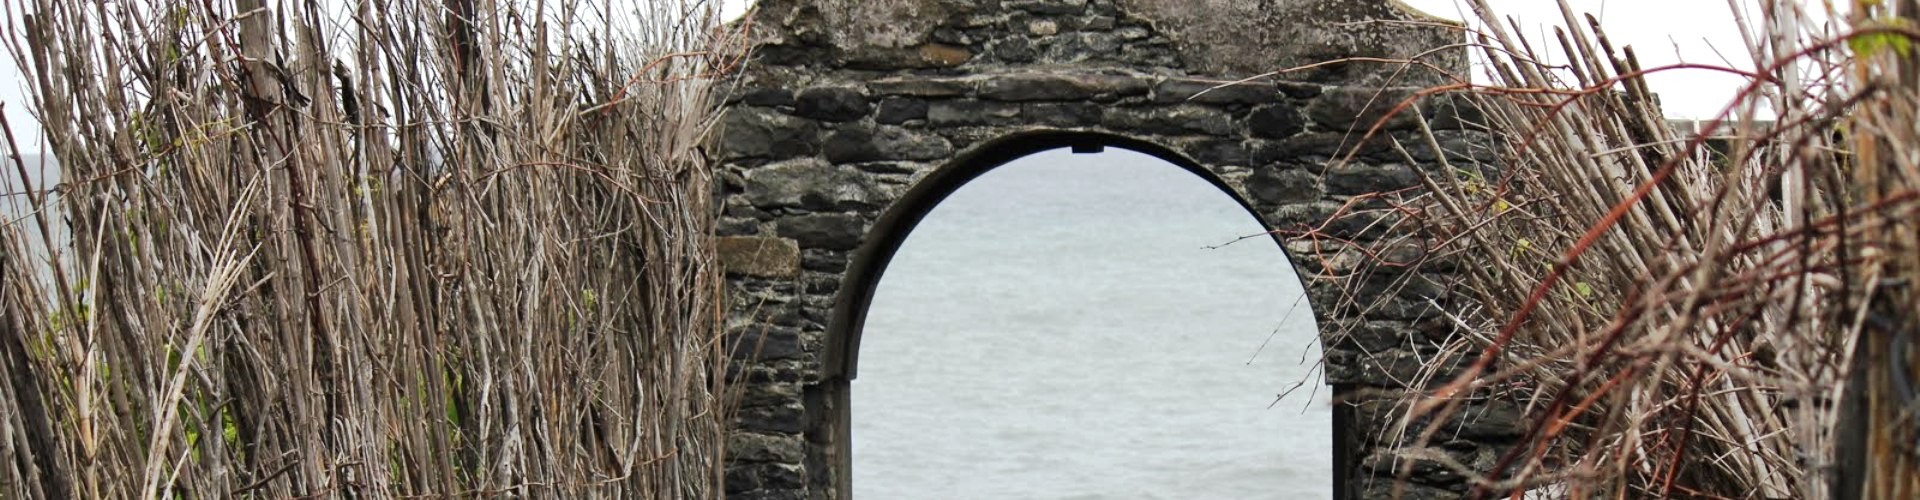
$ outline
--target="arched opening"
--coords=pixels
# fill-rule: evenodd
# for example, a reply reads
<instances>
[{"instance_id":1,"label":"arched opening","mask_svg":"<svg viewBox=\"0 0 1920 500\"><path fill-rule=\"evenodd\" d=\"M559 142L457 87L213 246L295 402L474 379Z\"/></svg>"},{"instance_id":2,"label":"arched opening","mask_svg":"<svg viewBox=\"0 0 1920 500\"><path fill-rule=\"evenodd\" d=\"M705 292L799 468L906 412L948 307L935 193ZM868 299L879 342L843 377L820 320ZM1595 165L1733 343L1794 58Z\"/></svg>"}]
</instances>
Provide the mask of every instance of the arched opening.
<instances>
[{"instance_id":1,"label":"arched opening","mask_svg":"<svg viewBox=\"0 0 1920 500\"><path fill-rule=\"evenodd\" d=\"M1287 257L1272 238L1234 239L1262 232L1264 226L1222 180L1171 151L1119 138L1078 134L1042 134L1005 139L923 180L876 225L855 263L836 320L832 363L851 379L855 402L839 399L851 471L840 483L861 498L913 497L936 491L957 498L1062 498L1329 497L1334 484L1333 412L1327 403L1329 392L1311 372L1320 357L1314 318Z\"/></svg>"}]
</instances>

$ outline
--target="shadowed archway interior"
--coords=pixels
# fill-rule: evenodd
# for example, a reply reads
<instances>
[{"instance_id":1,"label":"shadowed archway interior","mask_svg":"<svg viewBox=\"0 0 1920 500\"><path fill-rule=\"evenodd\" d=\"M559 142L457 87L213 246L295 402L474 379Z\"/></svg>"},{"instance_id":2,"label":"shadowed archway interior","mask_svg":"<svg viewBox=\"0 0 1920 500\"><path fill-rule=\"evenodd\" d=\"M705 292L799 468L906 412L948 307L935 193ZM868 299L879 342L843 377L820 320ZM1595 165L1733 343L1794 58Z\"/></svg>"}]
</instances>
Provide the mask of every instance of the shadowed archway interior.
<instances>
[{"instance_id":1,"label":"shadowed archway interior","mask_svg":"<svg viewBox=\"0 0 1920 500\"><path fill-rule=\"evenodd\" d=\"M1318 331L1290 265L1256 218L1220 188L1153 156L1117 148L1093 155L1053 149L1015 160L966 183L920 220L890 261L873 297L859 349L863 376L852 384L853 490L858 498L903 498L930 491L971 498L1329 497L1332 480L1329 395L1316 377ZM1280 400L1275 396L1291 387L1301 389Z\"/></svg>"}]
</instances>

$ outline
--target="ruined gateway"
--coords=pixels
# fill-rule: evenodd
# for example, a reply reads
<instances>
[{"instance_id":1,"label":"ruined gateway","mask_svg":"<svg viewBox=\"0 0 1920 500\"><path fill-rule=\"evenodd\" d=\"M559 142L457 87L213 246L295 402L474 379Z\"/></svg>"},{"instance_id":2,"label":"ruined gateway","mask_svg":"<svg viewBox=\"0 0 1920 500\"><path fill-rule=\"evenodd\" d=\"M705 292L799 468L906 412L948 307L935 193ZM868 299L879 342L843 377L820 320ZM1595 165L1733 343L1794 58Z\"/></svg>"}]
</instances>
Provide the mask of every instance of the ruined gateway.
<instances>
[{"instance_id":1,"label":"ruined gateway","mask_svg":"<svg viewBox=\"0 0 1920 500\"><path fill-rule=\"evenodd\" d=\"M1396 410L1375 394L1405 389L1428 357L1426 340L1449 331L1434 305L1448 303L1446 265L1421 265L1409 286L1364 286L1349 296L1327 277L1347 275L1366 260L1352 246L1387 243L1396 262L1425 261L1421 235L1393 233L1392 211L1362 203L1341 212L1358 195L1415 187L1418 169L1484 157L1487 138L1470 109L1445 96L1422 99L1417 113L1396 114L1378 139L1359 145L1363 132L1414 91L1466 72L1459 26L1384 0L763 0L751 18L756 53L730 97L715 151L723 162L720 258L728 270L728 334L737 350L733 376L744 392L725 482L730 499L828 499L849 497L848 415L865 310L882 269L915 222L968 179L1013 159L1046 149L1121 147L1157 156L1211 181L1274 229L1308 289L1326 349L1326 381L1349 402L1335 408L1335 493L1348 498L1386 498L1398 487L1410 498L1456 498L1468 489L1462 472L1433 462L1418 462L1398 485ZM1515 408L1470 405L1428 452L1445 454L1462 467L1486 470L1519 432ZM1282 73L1276 71L1345 58L1367 59ZM1441 139L1436 146L1415 138L1423 125ZM1432 68L1377 62L1418 57ZM1341 153L1358 148L1354 162L1333 166Z\"/></svg>"}]
</instances>

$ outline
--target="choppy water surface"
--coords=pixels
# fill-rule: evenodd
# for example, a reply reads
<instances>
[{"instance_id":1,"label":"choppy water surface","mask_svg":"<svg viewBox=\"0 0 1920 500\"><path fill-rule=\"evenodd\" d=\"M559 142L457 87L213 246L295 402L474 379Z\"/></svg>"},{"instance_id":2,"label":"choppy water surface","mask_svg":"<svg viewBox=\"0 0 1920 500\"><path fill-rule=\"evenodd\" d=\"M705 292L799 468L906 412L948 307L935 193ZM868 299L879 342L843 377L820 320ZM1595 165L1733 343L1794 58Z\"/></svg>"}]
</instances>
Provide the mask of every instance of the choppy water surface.
<instances>
[{"instance_id":1,"label":"choppy water surface","mask_svg":"<svg viewBox=\"0 0 1920 500\"><path fill-rule=\"evenodd\" d=\"M1111 149L1097 156L1051 151L1015 161L968 184L934 210L913 232L887 270L869 312L853 394L853 488L860 499L1014 498L1061 499L1327 498L1330 493L1330 413L1324 388L1309 402L1307 391L1320 384L1309 371L1318 354L1312 318L1285 255L1268 239L1254 239L1212 250L1205 248L1263 231L1257 221L1225 194L1192 174L1143 154ZM1276 395L1302 379L1309 385L1276 404Z\"/></svg>"}]
</instances>

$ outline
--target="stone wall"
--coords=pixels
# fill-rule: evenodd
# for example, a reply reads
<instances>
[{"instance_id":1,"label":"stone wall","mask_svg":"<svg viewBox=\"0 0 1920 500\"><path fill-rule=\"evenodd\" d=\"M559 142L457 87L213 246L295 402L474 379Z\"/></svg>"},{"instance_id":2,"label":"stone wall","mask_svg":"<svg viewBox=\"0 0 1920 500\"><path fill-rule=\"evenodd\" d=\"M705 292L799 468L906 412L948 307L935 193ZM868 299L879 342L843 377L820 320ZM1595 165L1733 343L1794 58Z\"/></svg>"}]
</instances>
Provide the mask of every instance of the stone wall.
<instances>
[{"instance_id":1,"label":"stone wall","mask_svg":"<svg viewBox=\"0 0 1920 500\"><path fill-rule=\"evenodd\" d=\"M1396 33L1367 19L1411 19L1390 2L1299 0L1176 2L1205 10L1265 7L1219 20L1168 11L1175 2L1150 0L824 1L766 0L754 18L761 45L743 83L732 95L715 152L722 160L721 258L729 271L729 336L737 357L732 376L743 388L738 430L731 440L727 490L733 499L844 499L847 482L847 384L857 373L859 334L878 274L918 217L972 176L1022 155L1056 147L1127 147L1159 156L1209 179L1283 234L1282 243L1305 282L1327 345L1327 381L1354 402L1339 409L1340 490L1353 498L1381 498L1393 485L1396 411L1364 389L1402 390L1434 354L1432 340L1449 332L1434 306L1448 303L1446 264L1427 257L1421 235L1394 233L1394 210L1362 195L1416 188L1421 170L1484 159L1487 136L1471 129L1472 111L1440 97L1417 103L1441 142L1438 151L1418 136L1419 123L1409 111L1389 120L1382 135L1360 145L1365 130L1413 91L1362 84L1382 80L1378 72L1326 72L1304 79L1259 78L1222 87L1301 54L1335 58L1354 40L1400 40L1394 51L1424 50L1442 42L1431 32ZM1432 451L1472 467L1487 469L1517 431L1515 408L1471 407ZM1412 498L1450 498L1466 490L1462 474L1433 462L1420 462L1405 487ZM1355 245L1388 248L1376 258L1423 264L1416 275L1382 272L1361 280L1360 294L1344 295L1335 280L1369 264ZM1230 50L1219 35L1255 33ZM1299 33L1336 33L1346 41L1333 43ZM1351 164L1335 161L1350 149L1359 151Z\"/></svg>"}]
</instances>

